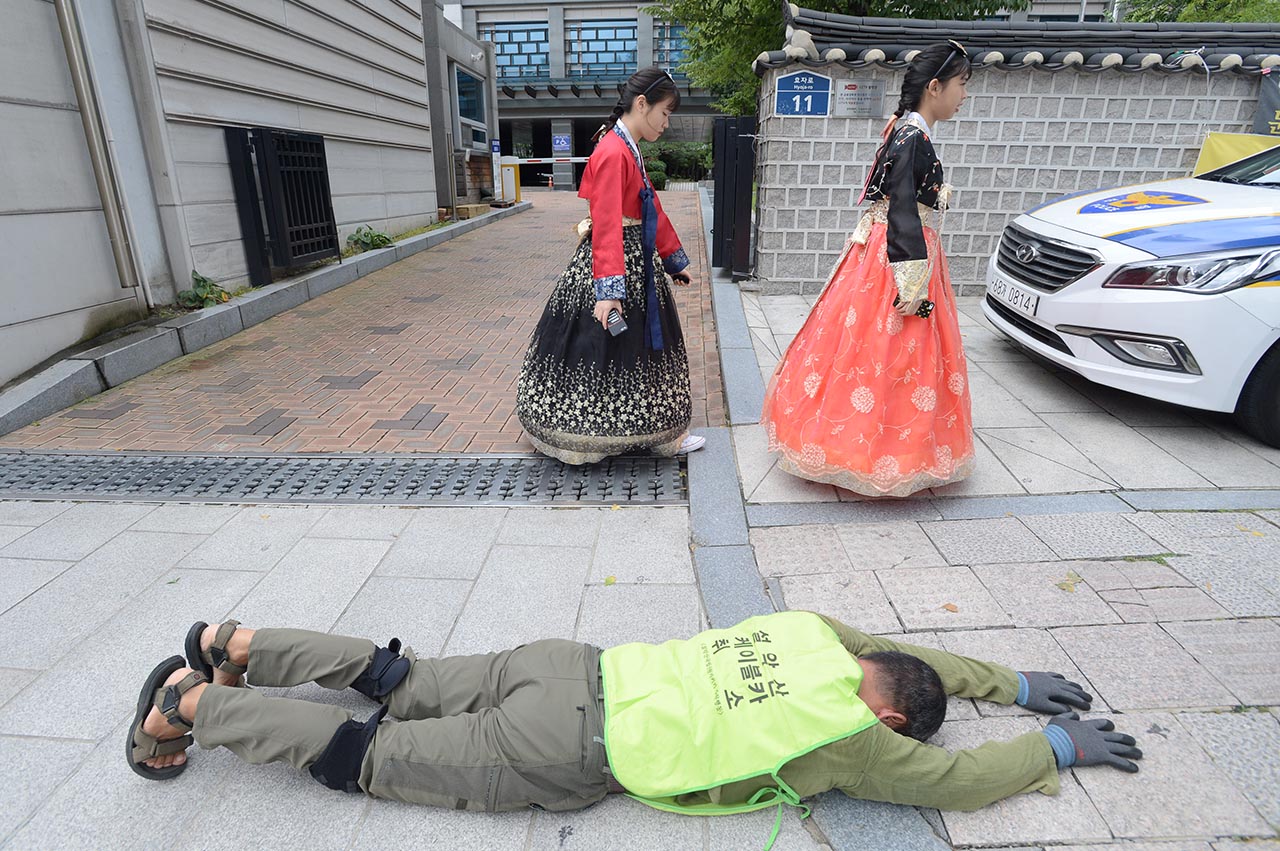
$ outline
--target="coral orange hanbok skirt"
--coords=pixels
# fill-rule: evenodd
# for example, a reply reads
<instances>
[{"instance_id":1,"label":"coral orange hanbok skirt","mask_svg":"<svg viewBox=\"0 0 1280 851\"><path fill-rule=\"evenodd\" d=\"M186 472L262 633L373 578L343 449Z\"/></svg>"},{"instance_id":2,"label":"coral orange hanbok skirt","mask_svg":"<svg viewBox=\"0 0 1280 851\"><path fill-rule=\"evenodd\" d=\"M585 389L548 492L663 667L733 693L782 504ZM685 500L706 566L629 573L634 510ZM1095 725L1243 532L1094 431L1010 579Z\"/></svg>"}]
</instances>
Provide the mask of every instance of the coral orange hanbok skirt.
<instances>
[{"instance_id":1,"label":"coral orange hanbok skirt","mask_svg":"<svg viewBox=\"0 0 1280 851\"><path fill-rule=\"evenodd\" d=\"M778 466L795 476L839 486L863 495L900 497L965 478L972 472L974 449L967 373L953 292L936 230L923 229L932 262L927 297L936 304L930 318L902 317L893 306L897 289L886 251L886 224L872 220L860 224L805 323L785 353L768 386L762 416L770 451L778 454Z\"/></svg>"}]
</instances>

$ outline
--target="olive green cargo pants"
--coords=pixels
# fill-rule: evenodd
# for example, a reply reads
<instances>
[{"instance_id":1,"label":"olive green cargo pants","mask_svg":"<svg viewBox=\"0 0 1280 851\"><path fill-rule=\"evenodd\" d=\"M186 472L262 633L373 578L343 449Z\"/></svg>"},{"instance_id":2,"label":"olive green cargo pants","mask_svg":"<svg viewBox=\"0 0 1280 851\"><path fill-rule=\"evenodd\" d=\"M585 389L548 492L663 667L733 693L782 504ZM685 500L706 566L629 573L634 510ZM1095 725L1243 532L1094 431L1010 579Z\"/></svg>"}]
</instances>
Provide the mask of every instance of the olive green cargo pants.
<instances>
[{"instance_id":1,"label":"olive green cargo pants","mask_svg":"<svg viewBox=\"0 0 1280 851\"><path fill-rule=\"evenodd\" d=\"M500 653L422 660L405 650L413 665L405 678L385 699L392 720L383 720L363 758L359 786L371 796L458 809L504 811L534 806L548 810L576 810L604 798L608 791L599 686L599 649L590 645L558 639L539 641ZM335 706L266 696L261 691L208 686L199 705L192 736L202 748L226 747L248 763L286 762L307 770L321 755L338 727L352 717L350 712ZM292 629L260 629L252 639L247 677L253 685L287 687L311 681L330 689L345 689L368 667L376 647L371 641Z\"/></svg>"}]
</instances>

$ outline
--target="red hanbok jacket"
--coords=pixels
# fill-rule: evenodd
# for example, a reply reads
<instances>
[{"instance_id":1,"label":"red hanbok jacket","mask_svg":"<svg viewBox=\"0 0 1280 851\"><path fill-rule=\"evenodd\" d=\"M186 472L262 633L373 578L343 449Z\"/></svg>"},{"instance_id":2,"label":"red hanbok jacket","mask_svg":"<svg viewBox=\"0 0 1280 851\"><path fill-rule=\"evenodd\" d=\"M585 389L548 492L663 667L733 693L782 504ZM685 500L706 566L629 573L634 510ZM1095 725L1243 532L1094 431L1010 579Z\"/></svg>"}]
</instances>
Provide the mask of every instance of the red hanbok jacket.
<instances>
[{"instance_id":1,"label":"red hanbok jacket","mask_svg":"<svg viewBox=\"0 0 1280 851\"><path fill-rule=\"evenodd\" d=\"M640 162L617 128L603 136L591 155L584 173L578 195L590 203L594 287L597 300L625 299L625 262L623 242L623 218L641 219L641 203L639 194L644 185ZM657 248L667 274L674 274L684 269L690 262L655 193L655 205L658 217Z\"/></svg>"}]
</instances>

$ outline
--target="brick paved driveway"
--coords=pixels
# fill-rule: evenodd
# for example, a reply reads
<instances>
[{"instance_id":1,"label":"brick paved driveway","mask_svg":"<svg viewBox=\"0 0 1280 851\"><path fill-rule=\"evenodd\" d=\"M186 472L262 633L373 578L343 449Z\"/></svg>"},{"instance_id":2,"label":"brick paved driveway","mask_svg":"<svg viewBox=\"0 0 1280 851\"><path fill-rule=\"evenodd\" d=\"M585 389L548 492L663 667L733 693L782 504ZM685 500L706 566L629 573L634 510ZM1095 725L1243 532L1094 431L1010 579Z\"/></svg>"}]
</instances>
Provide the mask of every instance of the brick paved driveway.
<instances>
[{"instance_id":1,"label":"brick paved driveway","mask_svg":"<svg viewBox=\"0 0 1280 851\"><path fill-rule=\"evenodd\" d=\"M404 452L533 453L514 414L517 375L526 344L547 296L574 249L573 227L585 213L586 203L571 193L533 192L534 208L428 250L109 391L46 420L0 438L3 448L204 452ZM693 261L692 273L701 286L676 292L689 351L694 402L693 427L724 425L724 403L704 255L699 194L668 191L662 199Z\"/></svg>"}]
</instances>

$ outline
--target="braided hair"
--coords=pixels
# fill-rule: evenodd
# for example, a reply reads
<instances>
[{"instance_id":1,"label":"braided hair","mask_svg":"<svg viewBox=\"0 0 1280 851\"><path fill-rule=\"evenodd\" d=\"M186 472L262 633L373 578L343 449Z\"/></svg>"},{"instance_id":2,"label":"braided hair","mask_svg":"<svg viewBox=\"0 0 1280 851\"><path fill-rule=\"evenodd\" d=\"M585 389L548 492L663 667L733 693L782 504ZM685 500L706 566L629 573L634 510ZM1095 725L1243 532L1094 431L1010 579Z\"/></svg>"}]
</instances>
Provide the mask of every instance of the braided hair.
<instances>
[{"instance_id":1,"label":"braided hair","mask_svg":"<svg viewBox=\"0 0 1280 851\"><path fill-rule=\"evenodd\" d=\"M650 104L669 102L672 111L679 108L681 97L679 91L669 73L656 66L652 66L636 72L625 83L621 94L611 113L593 137L593 141L597 141L606 133L613 128L623 115L631 110L637 97L643 95Z\"/></svg>"},{"instance_id":2,"label":"braided hair","mask_svg":"<svg viewBox=\"0 0 1280 851\"><path fill-rule=\"evenodd\" d=\"M945 85L951 78L962 77L967 81L972 73L967 51L958 41L950 40L944 43L934 44L919 52L911 61L905 74L898 104L893 114L882 131L882 141L875 154L868 176L868 183L889 143L898 120L918 108L927 87L934 79ZM868 191L865 185L859 203L863 201Z\"/></svg>"}]
</instances>

